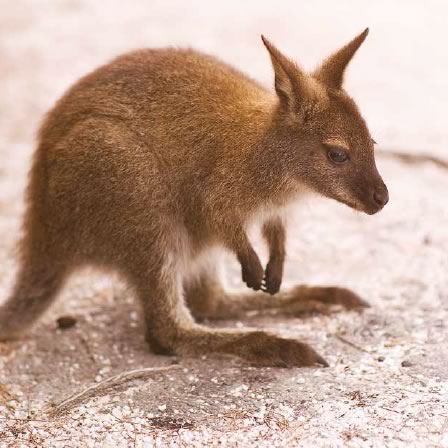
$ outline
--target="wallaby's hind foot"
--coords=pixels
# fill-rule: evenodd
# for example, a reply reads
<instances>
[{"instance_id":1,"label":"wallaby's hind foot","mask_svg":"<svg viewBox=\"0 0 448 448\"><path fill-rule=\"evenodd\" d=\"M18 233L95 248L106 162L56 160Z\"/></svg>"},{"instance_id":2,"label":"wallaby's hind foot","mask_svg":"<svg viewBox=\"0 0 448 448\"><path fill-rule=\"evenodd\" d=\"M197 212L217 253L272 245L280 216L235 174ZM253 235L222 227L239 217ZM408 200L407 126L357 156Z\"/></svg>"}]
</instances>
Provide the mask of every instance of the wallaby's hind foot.
<instances>
[{"instance_id":1,"label":"wallaby's hind foot","mask_svg":"<svg viewBox=\"0 0 448 448\"><path fill-rule=\"evenodd\" d=\"M311 367L320 365L328 368L328 363L308 345L297 340L282 338L274 334L262 331L234 331L216 330L196 326L190 329L183 330L173 350L176 354L195 357L206 355L228 355L237 357L257 367Z\"/></svg>"},{"instance_id":2,"label":"wallaby's hind foot","mask_svg":"<svg viewBox=\"0 0 448 448\"><path fill-rule=\"evenodd\" d=\"M24 265L18 275L17 282L9 299L4 304L0 306L0 341L14 340L20 338L52 303L63 282L64 274L61 270L55 269L55 265L46 264L41 260L38 266Z\"/></svg>"},{"instance_id":3,"label":"wallaby's hind foot","mask_svg":"<svg viewBox=\"0 0 448 448\"><path fill-rule=\"evenodd\" d=\"M327 362L309 346L299 341L282 338L273 334L261 331L248 331L216 330L196 324L184 303L182 289L175 271L161 268L158 274L153 271L148 279L146 270L140 271L137 266L131 277L131 282L135 285L137 295L142 303L145 315L146 333L146 339L152 350L159 354L172 354L197 357L205 355L232 355L240 358L256 366L295 367L315 366L319 364L326 366ZM202 288L197 282L189 282L199 295ZM155 263L147 263L154 271ZM146 252L141 252L142 258Z\"/></svg>"},{"instance_id":4,"label":"wallaby's hind foot","mask_svg":"<svg viewBox=\"0 0 448 448\"><path fill-rule=\"evenodd\" d=\"M224 319L244 317L249 312L257 311L261 313L276 314L290 316L302 316L306 314L330 314L335 311L335 306L340 306L348 310L361 310L370 306L355 293L347 288L335 287L323 287L300 285L278 293L271 297L262 292L239 292L229 293L224 290L214 270L208 270L195 281L186 285L186 300L194 316L199 319Z\"/></svg>"},{"instance_id":5,"label":"wallaby's hind foot","mask_svg":"<svg viewBox=\"0 0 448 448\"><path fill-rule=\"evenodd\" d=\"M348 310L361 310L370 307L368 303L364 301L361 297L349 289L340 287L318 287L299 285L283 293L283 297L279 297L279 303L274 304L271 308L284 315L298 315L310 313L326 314L330 314L335 311L335 306L340 306Z\"/></svg>"},{"instance_id":6,"label":"wallaby's hind foot","mask_svg":"<svg viewBox=\"0 0 448 448\"><path fill-rule=\"evenodd\" d=\"M228 341L216 351L225 353L234 354L256 366L293 367L310 367L320 365L328 367L328 363L307 344L291 339L287 339L262 331L255 331L253 332L241 333L228 338Z\"/></svg>"}]
</instances>

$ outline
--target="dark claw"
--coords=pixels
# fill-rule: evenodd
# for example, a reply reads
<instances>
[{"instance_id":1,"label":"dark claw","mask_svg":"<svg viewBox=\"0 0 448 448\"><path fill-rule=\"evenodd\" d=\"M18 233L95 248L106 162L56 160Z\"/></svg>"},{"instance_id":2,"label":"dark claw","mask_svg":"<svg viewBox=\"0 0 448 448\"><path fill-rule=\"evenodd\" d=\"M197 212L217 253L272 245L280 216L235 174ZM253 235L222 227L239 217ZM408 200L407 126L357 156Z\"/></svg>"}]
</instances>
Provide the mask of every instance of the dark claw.
<instances>
[{"instance_id":1,"label":"dark claw","mask_svg":"<svg viewBox=\"0 0 448 448\"><path fill-rule=\"evenodd\" d=\"M282 280L283 270L283 259L271 258L266 266L265 275L263 280L266 287L266 292L271 295L275 295L280 289L281 284Z\"/></svg>"},{"instance_id":2,"label":"dark claw","mask_svg":"<svg viewBox=\"0 0 448 448\"><path fill-rule=\"evenodd\" d=\"M247 258L238 257L242 268L242 279L245 284L251 289L256 291L260 290L262 284L262 280L264 273L263 268L256 254L254 252L251 257Z\"/></svg>"}]
</instances>

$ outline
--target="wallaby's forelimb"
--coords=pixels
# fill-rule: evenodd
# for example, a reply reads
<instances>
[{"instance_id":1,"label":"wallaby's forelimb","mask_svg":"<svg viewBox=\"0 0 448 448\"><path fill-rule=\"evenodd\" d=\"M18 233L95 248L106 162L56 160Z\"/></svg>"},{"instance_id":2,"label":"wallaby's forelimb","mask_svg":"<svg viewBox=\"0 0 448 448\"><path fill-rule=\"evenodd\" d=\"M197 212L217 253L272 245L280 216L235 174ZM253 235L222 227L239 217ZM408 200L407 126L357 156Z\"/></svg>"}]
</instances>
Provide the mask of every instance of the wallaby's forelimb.
<instances>
[{"instance_id":1,"label":"wallaby's forelimb","mask_svg":"<svg viewBox=\"0 0 448 448\"><path fill-rule=\"evenodd\" d=\"M264 237L267 242L269 249L269 258L264 277L262 288L263 291L272 295L277 293L280 289L283 275L283 269L286 252L285 246L286 240L286 231L281 218L278 217L269 219L263 226L262 231Z\"/></svg>"},{"instance_id":2,"label":"wallaby's forelimb","mask_svg":"<svg viewBox=\"0 0 448 448\"><path fill-rule=\"evenodd\" d=\"M242 269L242 280L248 287L257 291L261 289L264 275L264 271L259 258L250 242L243 225L235 223L223 236L223 239L229 249L236 253L237 257Z\"/></svg>"}]
</instances>

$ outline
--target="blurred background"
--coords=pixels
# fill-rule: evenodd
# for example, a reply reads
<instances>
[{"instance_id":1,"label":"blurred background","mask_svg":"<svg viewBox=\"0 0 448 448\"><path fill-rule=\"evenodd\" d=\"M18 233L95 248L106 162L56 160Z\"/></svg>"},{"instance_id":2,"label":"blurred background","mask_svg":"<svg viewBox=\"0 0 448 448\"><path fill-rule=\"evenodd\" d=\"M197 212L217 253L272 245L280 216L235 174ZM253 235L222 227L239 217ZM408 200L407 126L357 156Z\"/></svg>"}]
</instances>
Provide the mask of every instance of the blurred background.
<instances>
[{"instance_id":1,"label":"blurred background","mask_svg":"<svg viewBox=\"0 0 448 448\"><path fill-rule=\"evenodd\" d=\"M447 75L448 71L448 29L446 25L448 6L442 1L395 0L361 1L357 0L315 1L230 0L213 2L205 0L173 1L151 0L144 1L40 0L1 0L0 31L0 148L5 148L5 142L29 143L42 115L63 92L78 77L122 52L141 47L174 46L191 46L214 54L243 70L266 85L271 85L273 76L268 56L260 41L260 33L266 34L277 46L307 69L311 69L324 57L369 25L370 35L348 70L346 87L360 105L375 138L381 146L439 152L443 154L448 142L445 108L448 103Z\"/></svg>"}]
</instances>

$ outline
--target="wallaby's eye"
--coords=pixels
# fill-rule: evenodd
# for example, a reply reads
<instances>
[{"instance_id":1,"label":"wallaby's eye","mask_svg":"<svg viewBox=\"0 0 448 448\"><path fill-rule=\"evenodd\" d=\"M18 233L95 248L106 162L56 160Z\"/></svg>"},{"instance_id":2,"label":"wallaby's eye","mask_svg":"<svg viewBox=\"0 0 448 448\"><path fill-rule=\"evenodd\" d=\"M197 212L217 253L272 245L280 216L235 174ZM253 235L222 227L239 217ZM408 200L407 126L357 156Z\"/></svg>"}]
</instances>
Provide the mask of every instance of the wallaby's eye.
<instances>
[{"instance_id":1,"label":"wallaby's eye","mask_svg":"<svg viewBox=\"0 0 448 448\"><path fill-rule=\"evenodd\" d=\"M349 160L349 158L348 154L344 149L334 147L329 149L327 153L330 160L336 164L340 164L344 163Z\"/></svg>"}]
</instances>

